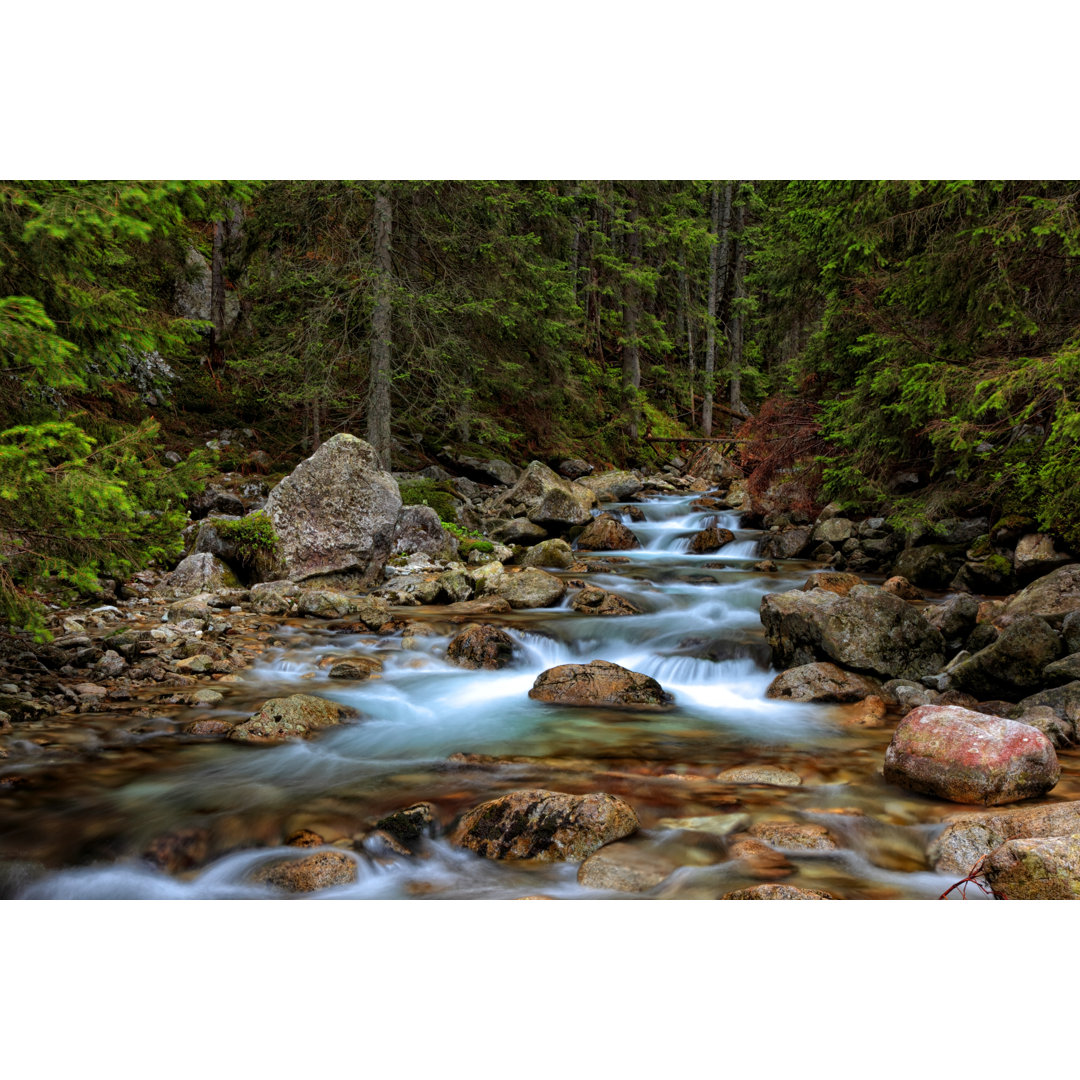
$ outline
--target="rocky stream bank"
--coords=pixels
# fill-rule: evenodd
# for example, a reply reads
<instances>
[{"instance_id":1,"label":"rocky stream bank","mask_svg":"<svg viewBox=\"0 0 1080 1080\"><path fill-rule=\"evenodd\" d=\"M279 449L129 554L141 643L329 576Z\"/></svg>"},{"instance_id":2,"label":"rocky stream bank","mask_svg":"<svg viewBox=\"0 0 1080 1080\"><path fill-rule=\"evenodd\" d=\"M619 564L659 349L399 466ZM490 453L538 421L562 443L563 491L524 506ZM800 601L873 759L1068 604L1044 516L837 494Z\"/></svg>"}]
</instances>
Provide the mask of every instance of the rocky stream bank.
<instances>
[{"instance_id":1,"label":"rocky stream bank","mask_svg":"<svg viewBox=\"0 0 1080 1080\"><path fill-rule=\"evenodd\" d=\"M192 503L186 557L169 571L139 573L84 609L55 612L52 643L5 637L0 662L0 894L19 897L220 896L568 897L778 899L936 897L973 872L989 896L1080 899L1080 562L1023 523L957 519L903 534L882 518L848 519L829 506L812 522L784 508L783 492L752 498L739 471L709 448L656 474L597 472L584 462L512 464L472 459L406 476L383 471L364 441L339 434L271 489L252 477L225 477ZM451 505L405 505L401 493L438 483Z\"/></svg>"}]
</instances>

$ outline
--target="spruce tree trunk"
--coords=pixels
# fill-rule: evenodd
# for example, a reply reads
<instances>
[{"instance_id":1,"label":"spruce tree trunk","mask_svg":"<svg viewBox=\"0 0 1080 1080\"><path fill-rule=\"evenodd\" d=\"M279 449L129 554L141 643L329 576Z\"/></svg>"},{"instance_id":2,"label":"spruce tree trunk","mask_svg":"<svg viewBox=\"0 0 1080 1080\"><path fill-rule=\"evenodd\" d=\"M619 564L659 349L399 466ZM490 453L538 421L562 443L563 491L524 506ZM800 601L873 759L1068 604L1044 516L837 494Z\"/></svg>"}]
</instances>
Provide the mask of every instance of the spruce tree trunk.
<instances>
[{"instance_id":1,"label":"spruce tree trunk","mask_svg":"<svg viewBox=\"0 0 1080 1080\"><path fill-rule=\"evenodd\" d=\"M680 318L685 321L685 332L687 341L688 357L689 389L689 426L693 427L696 420L695 378L695 361L693 323L690 306L688 278L685 265L685 251L679 273L680 285Z\"/></svg>"},{"instance_id":2,"label":"spruce tree trunk","mask_svg":"<svg viewBox=\"0 0 1080 1080\"><path fill-rule=\"evenodd\" d=\"M372 320L370 379L367 419L368 441L375 450L383 467L389 469L391 465L390 411L391 305L391 264L392 208L387 186L383 184L376 195L374 209L374 257L376 273L375 302Z\"/></svg>"},{"instance_id":3,"label":"spruce tree trunk","mask_svg":"<svg viewBox=\"0 0 1080 1080\"><path fill-rule=\"evenodd\" d=\"M224 260L225 262L226 227L225 222L219 220L214 222L211 268L211 296L210 313L212 326L211 337L211 354L216 358L220 357L221 343L225 334Z\"/></svg>"},{"instance_id":4,"label":"spruce tree trunk","mask_svg":"<svg viewBox=\"0 0 1080 1080\"><path fill-rule=\"evenodd\" d=\"M719 181L714 181L711 196L711 230L713 237L710 253L710 276L708 300L704 396L702 412L702 429L705 437L711 437L714 387L716 362L716 331L718 319L718 301L724 296L729 258L729 232L733 185L729 180L724 187L722 212Z\"/></svg>"},{"instance_id":5,"label":"spruce tree trunk","mask_svg":"<svg viewBox=\"0 0 1080 1080\"><path fill-rule=\"evenodd\" d=\"M623 349L623 386L626 399L627 423L627 433L631 442L638 441L640 416L637 395L640 384L640 358L637 331L640 308L639 289L633 281L626 281L624 285L623 328L625 343ZM632 231L628 239L628 255L631 266L636 268L640 255L640 237L637 231Z\"/></svg>"},{"instance_id":6,"label":"spruce tree trunk","mask_svg":"<svg viewBox=\"0 0 1080 1080\"><path fill-rule=\"evenodd\" d=\"M744 337L745 315L742 302L745 298L745 277L746 245L742 235L745 225L745 205L740 205L737 210L736 219L737 238L734 271L734 310L731 322L731 343L729 400L732 411L743 416L748 414L741 398L741 371Z\"/></svg>"}]
</instances>

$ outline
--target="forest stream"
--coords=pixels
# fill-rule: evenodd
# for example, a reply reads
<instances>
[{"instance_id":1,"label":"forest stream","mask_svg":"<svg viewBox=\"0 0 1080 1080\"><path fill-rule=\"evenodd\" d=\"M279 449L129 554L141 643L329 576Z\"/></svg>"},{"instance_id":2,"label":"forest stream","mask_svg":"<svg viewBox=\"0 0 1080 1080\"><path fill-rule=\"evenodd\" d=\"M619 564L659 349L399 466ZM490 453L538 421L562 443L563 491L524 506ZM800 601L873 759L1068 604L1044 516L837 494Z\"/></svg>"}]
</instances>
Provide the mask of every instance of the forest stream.
<instances>
[{"instance_id":1,"label":"forest stream","mask_svg":"<svg viewBox=\"0 0 1080 1080\"><path fill-rule=\"evenodd\" d=\"M643 614L611 618L572 611L569 594L560 607L483 618L506 629L517 644L514 661L502 670L464 670L445 661L446 644L459 629L439 607L402 608L399 613L428 624L431 634L407 638L343 633L339 623L297 618L282 622L256 665L233 682L216 714L248 715L269 697L311 692L354 707L361 718L305 741L260 748L179 734L206 710L189 706L70 717L34 732L34 755L2 763L0 793L0 851L21 899L279 898L286 894L254 879L260 865L310 855L313 849L282 846L288 836L304 828L357 864L356 881L317 891L313 898L440 899L549 897L555 899L710 899L769 880L853 899L936 899L957 877L933 872L925 853L946 816L960 808L886 784L880 770L896 717L877 729L844 724L858 706L805 704L766 698L773 675L758 613L761 595L799 586L816 564L789 560L774 574L755 571L759 533L741 529L738 515L690 511L692 495L656 497L639 504L645 520L629 523L642 546L619 556L580 554L613 566L587 579L636 603ZM459 815L489 798L520 789L616 794L635 809L642 828L626 843L657 884L635 893L579 884L579 864L491 861L450 843L447 831ZM554 706L527 697L536 677L548 667L603 659L654 677L676 699L673 710L656 714ZM421 801L434 804L436 827L408 853L393 851L370 829L379 817ZM774 839L769 859L748 859L731 852L732 837L769 822L819 826L820 846L790 848ZM380 676L345 686L326 675L333 660L366 655L382 660ZM735 540L712 555L689 554L689 537L712 523L735 531ZM787 770L783 783L730 783L717 775L739 765ZM1078 753L1065 750L1055 799L1080 797ZM144 857L149 849L168 854L156 864Z\"/></svg>"}]
</instances>

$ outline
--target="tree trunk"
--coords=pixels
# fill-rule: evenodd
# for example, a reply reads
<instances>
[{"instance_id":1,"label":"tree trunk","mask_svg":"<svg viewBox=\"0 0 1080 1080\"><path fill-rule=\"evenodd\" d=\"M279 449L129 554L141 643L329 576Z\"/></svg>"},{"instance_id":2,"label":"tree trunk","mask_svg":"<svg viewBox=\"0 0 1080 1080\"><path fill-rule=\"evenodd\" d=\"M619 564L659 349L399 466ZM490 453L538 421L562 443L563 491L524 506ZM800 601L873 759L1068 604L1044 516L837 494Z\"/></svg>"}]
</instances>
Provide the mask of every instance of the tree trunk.
<instances>
[{"instance_id":1,"label":"tree trunk","mask_svg":"<svg viewBox=\"0 0 1080 1080\"><path fill-rule=\"evenodd\" d=\"M681 317L685 322L685 329L688 353L689 393L689 426L694 426L696 417L695 392L695 362L693 320L690 305L688 277L685 264L685 250L679 272L680 288L680 309Z\"/></svg>"},{"instance_id":2,"label":"tree trunk","mask_svg":"<svg viewBox=\"0 0 1080 1080\"><path fill-rule=\"evenodd\" d=\"M736 219L737 238L735 242L734 289L733 315L731 323L731 343L729 400L732 411L744 416L748 414L741 398L741 371L745 322L744 301L746 296L745 281L746 244L743 238L743 232L745 225L745 205L740 205L737 210Z\"/></svg>"},{"instance_id":3,"label":"tree trunk","mask_svg":"<svg viewBox=\"0 0 1080 1080\"><path fill-rule=\"evenodd\" d=\"M375 302L372 320L370 383L367 416L368 441L375 450L383 467L388 470L391 466L390 405L391 313L391 266L392 208L387 186L383 184L376 195L374 209L374 258L376 271Z\"/></svg>"},{"instance_id":4,"label":"tree trunk","mask_svg":"<svg viewBox=\"0 0 1080 1080\"><path fill-rule=\"evenodd\" d=\"M623 325L624 342L623 353L623 385L626 403L628 437L633 442L638 441L640 417L637 397L640 381L640 358L637 331L640 308L640 298L638 286L631 280L624 282ZM636 230L630 233L628 239L628 255L631 268L636 269L640 254L640 236Z\"/></svg>"},{"instance_id":5,"label":"tree trunk","mask_svg":"<svg viewBox=\"0 0 1080 1080\"><path fill-rule=\"evenodd\" d=\"M312 427L312 453L318 450L321 445L321 402L317 396L311 401Z\"/></svg>"},{"instance_id":6,"label":"tree trunk","mask_svg":"<svg viewBox=\"0 0 1080 1080\"><path fill-rule=\"evenodd\" d=\"M212 326L210 347L212 356L220 358L221 345L225 331L224 261L225 263L226 223L220 220L214 222L211 269L211 296L210 313Z\"/></svg>"},{"instance_id":7,"label":"tree trunk","mask_svg":"<svg viewBox=\"0 0 1080 1080\"><path fill-rule=\"evenodd\" d=\"M730 218L733 184L729 181L724 185L723 209L721 214L719 182L714 181L711 196L711 229L713 236L710 253L710 276L706 325L705 383L702 413L702 430L706 437L711 437L716 355L717 302L723 296L727 277Z\"/></svg>"}]
</instances>

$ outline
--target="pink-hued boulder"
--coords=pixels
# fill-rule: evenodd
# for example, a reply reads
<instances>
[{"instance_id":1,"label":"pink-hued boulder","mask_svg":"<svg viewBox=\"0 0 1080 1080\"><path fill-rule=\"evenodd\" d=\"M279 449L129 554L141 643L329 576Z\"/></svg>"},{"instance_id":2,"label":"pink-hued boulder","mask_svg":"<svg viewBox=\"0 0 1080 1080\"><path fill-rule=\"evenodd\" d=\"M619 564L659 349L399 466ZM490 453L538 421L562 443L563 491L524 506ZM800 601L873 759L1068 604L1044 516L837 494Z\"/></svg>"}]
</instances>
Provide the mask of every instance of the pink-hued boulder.
<instances>
[{"instance_id":1,"label":"pink-hued boulder","mask_svg":"<svg viewBox=\"0 0 1080 1080\"><path fill-rule=\"evenodd\" d=\"M1037 729L1024 724L952 706L925 705L913 710L899 723L885 756L884 779L910 790L961 803L998 805L1044 794L1057 784L1061 770L1051 741Z\"/></svg>"}]
</instances>

